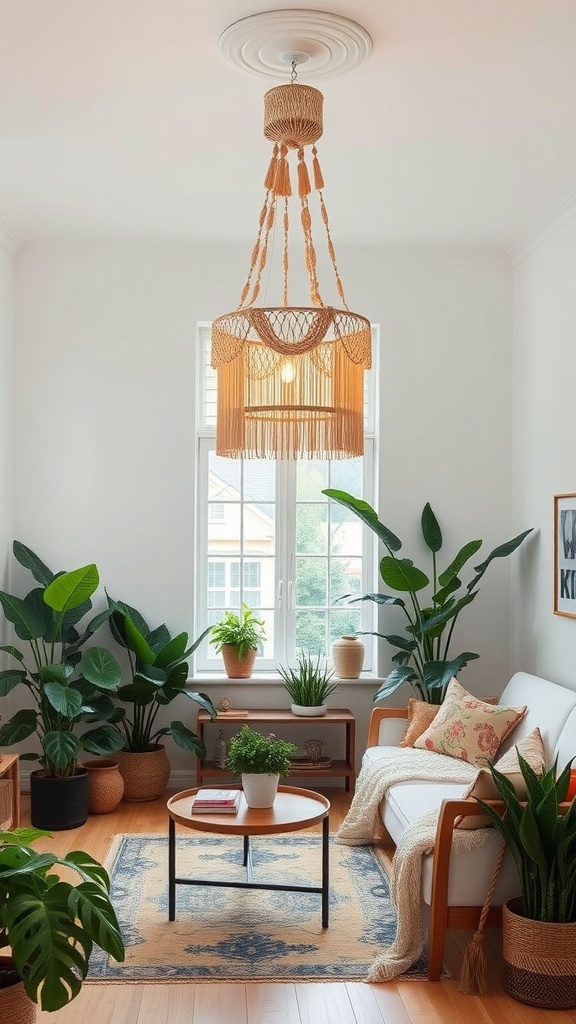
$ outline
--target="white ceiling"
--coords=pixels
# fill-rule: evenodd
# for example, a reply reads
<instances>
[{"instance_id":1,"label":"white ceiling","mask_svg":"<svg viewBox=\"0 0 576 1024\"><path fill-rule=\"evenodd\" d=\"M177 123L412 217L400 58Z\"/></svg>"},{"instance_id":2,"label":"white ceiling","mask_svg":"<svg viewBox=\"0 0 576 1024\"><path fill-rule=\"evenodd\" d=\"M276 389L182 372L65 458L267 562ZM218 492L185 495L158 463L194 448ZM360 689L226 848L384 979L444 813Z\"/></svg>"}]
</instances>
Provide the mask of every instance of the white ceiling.
<instances>
[{"instance_id":1,"label":"white ceiling","mask_svg":"<svg viewBox=\"0 0 576 1024\"><path fill-rule=\"evenodd\" d=\"M22 241L73 242L124 242L253 241L270 149L262 134L262 96L273 83L227 67L218 53L218 36L231 22L271 8L327 9L360 22L373 38L373 54L351 73L312 83L325 93L324 135L318 147L326 182L325 194L335 242L512 246L571 195L576 181L576 1L572 0L344 0L283 3L221 0L0 0L0 214Z\"/></svg>"}]
</instances>

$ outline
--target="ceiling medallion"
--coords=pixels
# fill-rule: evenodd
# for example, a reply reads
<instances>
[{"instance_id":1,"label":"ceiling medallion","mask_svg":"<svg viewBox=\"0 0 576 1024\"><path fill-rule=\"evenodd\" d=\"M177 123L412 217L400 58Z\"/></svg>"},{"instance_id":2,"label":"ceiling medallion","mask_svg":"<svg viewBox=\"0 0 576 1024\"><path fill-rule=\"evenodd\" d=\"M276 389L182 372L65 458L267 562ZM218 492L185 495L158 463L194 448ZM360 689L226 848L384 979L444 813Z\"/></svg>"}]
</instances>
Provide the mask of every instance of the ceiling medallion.
<instances>
[{"instance_id":1,"label":"ceiling medallion","mask_svg":"<svg viewBox=\"0 0 576 1024\"><path fill-rule=\"evenodd\" d=\"M326 12L310 10L278 10L256 14L237 21L224 30L218 40L218 51L226 62L238 70L265 78L282 78L295 59L307 80L332 77L351 70L372 53L372 39L362 26L347 18Z\"/></svg>"}]
</instances>

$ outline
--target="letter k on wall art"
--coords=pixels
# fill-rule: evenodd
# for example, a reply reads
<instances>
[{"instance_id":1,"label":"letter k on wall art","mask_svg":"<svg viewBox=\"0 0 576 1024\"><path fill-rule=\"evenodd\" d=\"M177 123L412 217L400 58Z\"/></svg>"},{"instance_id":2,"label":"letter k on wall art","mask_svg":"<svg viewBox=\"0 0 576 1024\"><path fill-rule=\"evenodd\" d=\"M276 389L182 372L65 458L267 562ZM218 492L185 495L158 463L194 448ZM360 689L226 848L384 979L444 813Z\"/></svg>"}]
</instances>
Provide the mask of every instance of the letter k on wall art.
<instances>
[{"instance_id":1,"label":"letter k on wall art","mask_svg":"<svg viewBox=\"0 0 576 1024\"><path fill-rule=\"evenodd\" d=\"M554 613L576 618L576 494L560 494L554 496Z\"/></svg>"}]
</instances>

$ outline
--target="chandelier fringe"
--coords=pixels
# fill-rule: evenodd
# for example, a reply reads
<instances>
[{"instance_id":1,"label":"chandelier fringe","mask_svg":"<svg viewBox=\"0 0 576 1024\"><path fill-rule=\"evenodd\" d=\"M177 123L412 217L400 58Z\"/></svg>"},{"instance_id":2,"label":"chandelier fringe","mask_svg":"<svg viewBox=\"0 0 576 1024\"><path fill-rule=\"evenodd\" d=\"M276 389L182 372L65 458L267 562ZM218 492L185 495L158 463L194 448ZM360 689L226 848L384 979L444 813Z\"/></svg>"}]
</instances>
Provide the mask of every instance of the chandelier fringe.
<instances>
[{"instance_id":1,"label":"chandelier fringe","mask_svg":"<svg viewBox=\"0 0 576 1024\"><path fill-rule=\"evenodd\" d=\"M322 190L325 186L325 185L317 154L317 149L315 145L312 148L313 159L313 163L312 163L315 188L318 191Z\"/></svg>"}]
</instances>

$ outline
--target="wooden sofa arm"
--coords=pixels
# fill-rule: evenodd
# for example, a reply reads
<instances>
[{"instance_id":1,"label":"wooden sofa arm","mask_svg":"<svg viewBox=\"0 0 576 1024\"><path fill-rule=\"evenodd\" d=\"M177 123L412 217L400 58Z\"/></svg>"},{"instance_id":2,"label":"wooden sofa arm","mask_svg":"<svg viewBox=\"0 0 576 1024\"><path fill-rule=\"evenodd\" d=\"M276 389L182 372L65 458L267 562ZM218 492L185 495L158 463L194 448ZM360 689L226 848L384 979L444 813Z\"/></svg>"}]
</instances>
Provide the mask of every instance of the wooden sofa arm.
<instances>
[{"instance_id":1,"label":"wooden sofa arm","mask_svg":"<svg viewBox=\"0 0 576 1024\"><path fill-rule=\"evenodd\" d=\"M380 724L383 719L402 719L406 720L408 716L408 710L406 706L401 708L374 708L371 713L368 732L367 743L367 747L378 746Z\"/></svg>"}]
</instances>

